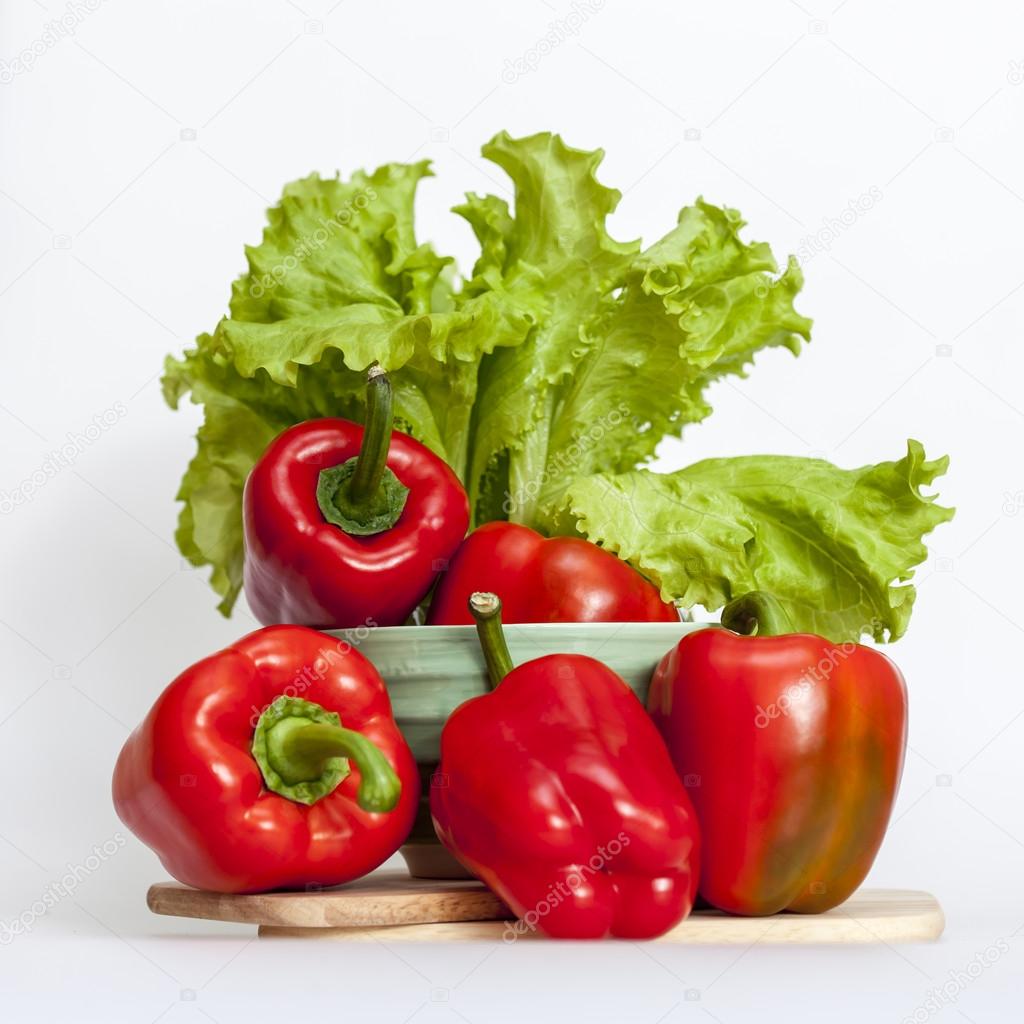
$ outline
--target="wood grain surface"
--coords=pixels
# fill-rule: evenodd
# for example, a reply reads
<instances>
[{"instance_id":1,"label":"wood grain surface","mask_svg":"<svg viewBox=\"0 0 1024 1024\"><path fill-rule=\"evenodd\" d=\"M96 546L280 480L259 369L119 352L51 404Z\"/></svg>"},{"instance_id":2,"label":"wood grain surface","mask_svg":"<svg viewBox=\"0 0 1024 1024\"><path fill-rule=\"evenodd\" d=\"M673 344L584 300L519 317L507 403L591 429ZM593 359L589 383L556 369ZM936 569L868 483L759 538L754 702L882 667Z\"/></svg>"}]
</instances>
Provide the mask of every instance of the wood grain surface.
<instances>
[{"instance_id":1,"label":"wood grain surface","mask_svg":"<svg viewBox=\"0 0 1024 1024\"><path fill-rule=\"evenodd\" d=\"M150 888L147 903L156 914L259 925L261 937L300 937L347 941L447 942L452 941L511 942L540 937L514 920L505 905L479 882L414 879L401 872L378 872L350 885L331 890L238 896L200 891L174 883L159 883ZM697 911L658 942L685 944L814 943L894 943L934 941L943 933L944 915L936 899L925 891L862 889L841 906L821 915L782 914L766 918L735 917L712 911Z\"/></svg>"}]
</instances>

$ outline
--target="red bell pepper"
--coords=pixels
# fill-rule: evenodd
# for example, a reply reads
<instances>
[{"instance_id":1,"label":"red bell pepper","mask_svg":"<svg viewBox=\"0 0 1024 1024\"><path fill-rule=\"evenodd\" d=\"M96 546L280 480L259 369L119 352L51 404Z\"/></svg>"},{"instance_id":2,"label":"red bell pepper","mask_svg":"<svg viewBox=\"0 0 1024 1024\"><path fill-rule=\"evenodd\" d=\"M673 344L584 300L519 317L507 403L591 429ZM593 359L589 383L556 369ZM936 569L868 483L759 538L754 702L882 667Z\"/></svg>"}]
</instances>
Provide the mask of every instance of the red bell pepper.
<instances>
[{"instance_id":1,"label":"red bell pepper","mask_svg":"<svg viewBox=\"0 0 1024 1024\"><path fill-rule=\"evenodd\" d=\"M469 700L454 711L442 731L440 765L431 789L431 809L437 835L458 860L497 893L525 923L551 936L570 938L650 938L668 931L689 913L695 896L699 847L696 819L684 787L676 775L664 745L639 700L620 677L595 659L577 655L550 655L513 668L500 625L500 601L492 594L475 594L473 606L494 692Z\"/></svg>"},{"instance_id":2,"label":"red bell pepper","mask_svg":"<svg viewBox=\"0 0 1024 1024\"><path fill-rule=\"evenodd\" d=\"M715 907L741 915L768 915L784 910L814 914L843 903L865 878L883 838L901 777L907 725L907 693L900 671L884 655L855 643L835 644L818 635L792 633L781 606L769 596L757 592L732 603L723 611L723 624L737 630L710 628L688 634L665 656L653 675L647 707L660 729L696 809L703 837L702 897Z\"/></svg>"},{"instance_id":3,"label":"red bell pepper","mask_svg":"<svg viewBox=\"0 0 1024 1024\"><path fill-rule=\"evenodd\" d=\"M419 780L414 759L394 721L384 683L368 660L346 643L301 626L271 626L255 632L186 670L168 686L137 730L129 737L118 759L113 778L114 804L123 823L157 853L170 875L191 886L232 894L336 885L367 874L395 852L410 830L418 803Z\"/></svg>"},{"instance_id":4,"label":"red bell pepper","mask_svg":"<svg viewBox=\"0 0 1024 1024\"><path fill-rule=\"evenodd\" d=\"M250 473L244 492L245 558L243 576L246 598L256 618L263 623L289 622L324 628L351 628L363 625L395 625L403 623L418 605L465 535L469 517L467 495L450 467L417 441L393 430L391 386L385 373L375 365L368 373L366 428L342 419L318 419L295 425L274 440Z\"/></svg>"},{"instance_id":5,"label":"red bell pepper","mask_svg":"<svg viewBox=\"0 0 1024 1024\"><path fill-rule=\"evenodd\" d=\"M494 587L498 579L504 619L507 623L615 621L679 621L678 609L661 599L658 589L633 568L613 554L582 538L559 537L547 539L525 526L506 522L490 522L476 529L463 543L435 590L428 615L428 624L473 624L467 603L472 592Z\"/></svg>"}]
</instances>

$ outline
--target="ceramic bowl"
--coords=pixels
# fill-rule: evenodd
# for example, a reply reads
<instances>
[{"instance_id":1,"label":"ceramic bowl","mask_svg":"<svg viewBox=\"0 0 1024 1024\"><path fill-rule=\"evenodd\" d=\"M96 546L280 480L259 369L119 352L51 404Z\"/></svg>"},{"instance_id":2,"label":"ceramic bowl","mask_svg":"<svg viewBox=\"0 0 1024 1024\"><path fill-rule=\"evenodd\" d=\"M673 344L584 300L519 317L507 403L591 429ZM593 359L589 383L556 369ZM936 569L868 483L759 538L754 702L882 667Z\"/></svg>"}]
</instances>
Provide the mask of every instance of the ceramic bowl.
<instances>
[{"instance_id":1,"label":"ceramic bowl","mask_svg":"<svg viewBox=\"0 0 1024 1024\"><path fill-rule=\"evenodd\" d=\"M439 760L441 730L450 713L467 699L488 692L485 665L474 626L399 626L360 631L330 631L332 635L351 643L374 664L388 686L395 717L418 763L423 786L420 811L408 845L401 851L415 877L463 877L466 873L438 844L429 816L429 788ZM632 622L624 623L577 623L505 624L505 633L514 665L549 654L576 653L597 658L624 678L641 700L645 700L651 674L663 655L683 636L703 626L695 623Z\"/></svg>"}]
</instances>

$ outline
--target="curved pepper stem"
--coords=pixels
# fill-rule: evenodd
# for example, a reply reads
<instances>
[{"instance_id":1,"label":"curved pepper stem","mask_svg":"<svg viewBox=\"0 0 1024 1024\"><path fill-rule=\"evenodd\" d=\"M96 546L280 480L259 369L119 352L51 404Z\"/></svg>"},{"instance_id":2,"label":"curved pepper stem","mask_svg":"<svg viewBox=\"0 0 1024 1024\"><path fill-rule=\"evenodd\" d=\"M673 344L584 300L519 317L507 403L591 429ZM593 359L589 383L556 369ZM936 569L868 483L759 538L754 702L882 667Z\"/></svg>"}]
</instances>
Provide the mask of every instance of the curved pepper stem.
<instances>
[{"instance_id":1,"label":"curved pepper stem","mask_svg":"<svg viewBox=\"0 0 1024 1024\"><path fill-rule=\"evenodd\" d=\"M776 636L795 632L791 622L781 603L771 594L761 591L752 591L733 600L724 607L720 621L724 627L737 633L754 636Z\"/></svg>"},{"instance_id":2,"label":"curved pepper stem","mask_svg":"<svg viewBox=\"0 0 1024 1024\"><path fill-rule=\"evenodd\" d=\"M319 473L316 496L321 511L327 521L354 535L367 536L382 532L394 526L403 511L409 491L386 465L393 428L393 404L391 383L384 369L375 362L367 371L366 404L366 419L359 455L340 465L326 468Z\"/></svg>"},{"instance_id":3,"label":"curved pepper stem","mask_svg":"<svg viewBox=\"0 0 1024 1024\"><path fill-rule=\"evenodd\" d=\"M342 727L338 715L308 701L280 695L261 715L253 740L252 752L261 769L267 788L296 802L311 805L331 793L350 773L348 758L355 762L361 774L356 800L362 809L375 813L389 812L395 808L401 795L401 782L390 764L376 745L359 733Z\"/></svg>"},{"instance_id":4,"label":"curved pepper stem","mask_svg":"<svg viewBox=\"0 0 1024 1024\"><path fill-rule=\"evenodd\" d=\"M366 404L367 408L364 433L356 466L348 488L349 499L358 504L365 503L375 494L381 483L384 474L393 426L393 407L391 382L381 365L374 363L367 372Z\"/></svg>"},{"instance_id":5,"label":"curved pepper stem","mask_svg":"<svg viewBox=\"0 0 1024 1024\"><path fill-rule=\"evenodd\" d=\"M469 610L475 621L478 635L486 663L491 690L495 688L514 667L502 626L501 619L501 601L497 595L489 592L473 592L468 601Z\"/></svg>"}]
</instances>

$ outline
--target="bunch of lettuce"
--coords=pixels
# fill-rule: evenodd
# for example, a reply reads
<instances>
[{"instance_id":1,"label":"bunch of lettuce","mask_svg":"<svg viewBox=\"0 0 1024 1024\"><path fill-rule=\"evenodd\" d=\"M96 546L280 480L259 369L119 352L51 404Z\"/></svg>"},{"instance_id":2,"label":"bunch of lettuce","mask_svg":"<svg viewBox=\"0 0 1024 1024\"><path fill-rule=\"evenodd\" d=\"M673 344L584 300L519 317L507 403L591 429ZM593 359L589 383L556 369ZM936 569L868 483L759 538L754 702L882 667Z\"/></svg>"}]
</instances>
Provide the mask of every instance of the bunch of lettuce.
<instances>
[{"instance_id":1,"label":"bunch of lettuce","mask_svg":"<svg viewBox=\"0 0 1024 1024\"><path fill-rule=\"evenodd\" d=\"M604 224L621 196L594 177L603 153L574 150L550 133L515 140L501 133L482 149L513 181L515 202L472 194L455 211L470 223L482 250L470 277L456 288L453 262L415 239L413 211L417 183L430 173L428 163L392 164L344 181L313 176L287 185L258 246L246 248L248 271L233 284L229 315L180 359L168 358L163 391L173 408L185 394L205 408L197 452L182 481L178 545L193 565L212 565L211 582L227 615L240 592L243 549L241 494L247 474L271 438L292 423L327 415L361 419L365 369L376 359L389 371L395 388L396 424L445 458L467 486L475 523L510 518L550 534L578 533L620 555L659 585L665 598L713 609L755 587L781 599L796 625L842 642L867 633L880 641L904 634L914 599L912 568L927 556L921 537L953 514L920 491L945 469L946 459L928 461L915 441L900 460L848 471L816 459L776 456L712 459L666 475L645 470L659 442L708 416L707 386L724 375L742 375L758 350L781 345L797 355L812 323L792 307L803 278L793 259L782 274L767 244L743 242L739 213L701 201L683 208L673 229L648 248L611 239Z\"/></svg>"}]
</instances>

